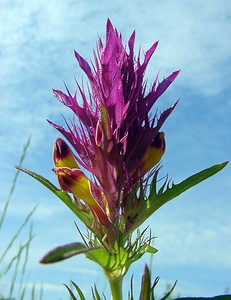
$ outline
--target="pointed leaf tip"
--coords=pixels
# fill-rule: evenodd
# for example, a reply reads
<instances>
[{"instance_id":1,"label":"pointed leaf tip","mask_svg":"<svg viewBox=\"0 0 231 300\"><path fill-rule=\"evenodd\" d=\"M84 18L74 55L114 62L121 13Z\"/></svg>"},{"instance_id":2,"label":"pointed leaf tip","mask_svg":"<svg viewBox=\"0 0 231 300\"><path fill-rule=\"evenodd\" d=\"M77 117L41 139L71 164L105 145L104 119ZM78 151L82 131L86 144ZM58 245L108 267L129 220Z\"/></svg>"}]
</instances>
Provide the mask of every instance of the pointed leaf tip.
<instances>
[{"instance_id":1,"label":"pointed leaf tip","mask_svg":"<svg viewBox=\"0 0 231 300\"><path fill-rule=\"evenodd\" d=\"M150 299L151 289L151 282L150 273L149 269L147 265L145 265L144 273L142 277L141 290L139 300L146 300Z\"/></svg>"},{"instance_id":2,"label":"pointed leaf tip","mask_svg":"<svg viewBox=\"0 0 231 300\"><path fill-rule=\"evenodd\" d=\"M71 281L72 284L76 290L76 291L78 294L80 298L80 300L86 300L86 299L83 294L83 293L76 283L73 281Z\"/></svg>"},{"instance_id":3,"label":"pointed leaf tip","mask_svg":"<svg viewBox=\"0 0 231 300\"><path fill-rule=\"evenodd\" d=\"M40 261L41 264L48 264L58 262L66 259L78 254L80 254L84 252L85 249L86 251L86 247L84 244L80 243L72 243L57 247L45 255Z\"/></svg>"},{"instance_id":4,"label":"pointed leaf tip","mask_svg":"<svg viewBox=\"0 0 231 300\"><path fill-rule=\"evenodd\" d=\"M230 161L226 161L218 164L216 165L221 167L221 169L225 167L229 162Z\"/></svg>"},{"instance_id":5,"label":"pointed leaf tip","mask_svg":"<svg viewBox=\"0 0 231 300\"><path fill-rule=\"evenodd\" d=\"M78 300L75 296L74 294L69 287L65 284L64 285L67 289L72 300Z\"/></svg>"}]
</instances>

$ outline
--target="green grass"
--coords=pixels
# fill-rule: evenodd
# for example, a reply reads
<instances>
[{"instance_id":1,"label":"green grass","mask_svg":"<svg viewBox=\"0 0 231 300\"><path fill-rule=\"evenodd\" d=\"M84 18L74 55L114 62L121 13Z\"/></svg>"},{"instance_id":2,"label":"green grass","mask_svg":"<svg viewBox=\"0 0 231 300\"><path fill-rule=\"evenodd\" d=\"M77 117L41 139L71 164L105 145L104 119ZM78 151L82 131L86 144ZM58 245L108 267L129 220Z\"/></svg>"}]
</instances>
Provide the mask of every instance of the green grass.
<instances>
[{"instance_id":1,"label":"green grass","mask_svg":"<svg viewBox=\"0 0 231 300\"><path fill-rule=\"evenodd\" d=\"M29 276L27 270L27 266L29 255L29 250L33 237L33 227L31 222L31 218L36 208L35 206L31 211L29 211L22 223L16 228L13 235L9 237L6 245L0 245L0 300L22 300L26 297L31 300L42 299L43 292L42 288L38 288L34 283L32 287L28 287ZM3 234L4 234L4 223L6 223L7 214L16 186L19 174L19 170L16 170L8 197L4 204L2 213L0 215L0 241ZM28 139L27 143L24 145L19 164L22 165L26 155L26 153L30 143L30 139Z\"/></svg>"}]
</instances>

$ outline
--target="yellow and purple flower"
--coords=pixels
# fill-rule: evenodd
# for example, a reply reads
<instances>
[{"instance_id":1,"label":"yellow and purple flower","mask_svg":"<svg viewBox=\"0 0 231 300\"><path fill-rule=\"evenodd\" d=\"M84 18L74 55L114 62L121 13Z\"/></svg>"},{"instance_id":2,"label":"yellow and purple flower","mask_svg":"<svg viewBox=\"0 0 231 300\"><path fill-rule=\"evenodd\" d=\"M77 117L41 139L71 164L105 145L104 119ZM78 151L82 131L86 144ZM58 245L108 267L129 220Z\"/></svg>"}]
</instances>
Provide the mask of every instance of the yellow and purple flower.
<instances>
[{"instance_id":1,"label":"yellow and purple flower","mask_svg":"<svg viewBox=\"0 0 231 300\"><path fill-rule=\"evenodd\" d=\"M49 121L54 127L60 131L73 148L73 152L61 138L55 142L53 153L56 174L61 188L65 191L73 194L77 201L83 201L84 205L88 206L99 223L107 228L111 226L118 226L119 221L126 212L127 203L134 195L135 186L150 172L153 176L165 151L165 142L164 133L160 131L163 124L175 107L177 102L163 112L159 112L152 115L151 111L157 100L165 91L178 75L179 71L176 71L159 83L157 76L149 91L143 79L149 61L159 43L155 42L145 54L142 63L139 52L137 59L134 54L135 31L129 39L127 48L123 45L122 37L108 19L106 29L106 40L105 45L99 37L97 50L94 54L94 63L91 67L86 60L75 51L75 56L81 69L85 72L89 81L89 93L85 93L83 88L77 82L77 90L73 96L66 87L66 93L59 90L53 90L57 99L73 111L78 122L73 121L66 129ZM135 207L136 203L133 198L132 202ZM90 174L89 179L85 174Z\"/></svg>"}]
</instances>

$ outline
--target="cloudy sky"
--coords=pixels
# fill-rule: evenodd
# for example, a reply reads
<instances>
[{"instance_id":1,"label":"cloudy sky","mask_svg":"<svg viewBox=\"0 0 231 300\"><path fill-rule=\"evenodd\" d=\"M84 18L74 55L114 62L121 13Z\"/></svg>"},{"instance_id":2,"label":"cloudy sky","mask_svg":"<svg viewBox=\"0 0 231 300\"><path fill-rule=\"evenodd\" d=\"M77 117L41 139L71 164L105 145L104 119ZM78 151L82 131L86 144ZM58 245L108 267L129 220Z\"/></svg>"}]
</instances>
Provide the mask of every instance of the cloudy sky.
<instances>
[{"instance_id":1,"label":"cloudy sky","mask_svg":"<svg viewBox=\"0 0 231 300\"><path fill-rule=\"evenodd\" d=\"M136 30L136 50L141 46L144 51L156 40L160 41L159 46L149 65L146 76L150 84L159 70L162 78L177 69L181 69L180 75L158 103L160 108L166 108L180 97L180 103L163 128L166 134L167 150L163 160L163 173L178 182L198 171L219 162L230 160L231 142L230 130L231 126L231 70L231 0L173 0L115 1L55 0L46 1L42 0L0 0L0 110L1 126L0 130L1 164L0 172L1 194L0 210L7 196L14 174L14 166L18 163L23 145L31 135L32 140L23 166L46 176L55 184L56 180L52 171L51 148L58 133L46 123L46 118L56 122L62 122L62 116L71 117L71 112L66 110L53 96L52 88L62 89L64 81L73 92L75 88L75 78L82 81L82 75L73 54L74 49L87 59L91 59L98 34L104 39L105 25L108 16L123 36L125 43L132 31ZM160 250L153 259L153 277L160 276L159 295L164 290L167 282L172 283L177 279L176 295L212 296L223 292L227 287L231 288L231 221L230 214L231 210L230 191L231 187L230 166L227 166L223 171L162 208L147 221L156 237L155 246ZM34 205L39 204L33 218L35 236L30 251L29 269L30 273L29 282L36 282L44 286L44 299L68 299L67 292L62 284L73 280L89 294L91 285L95 282L106 292L107 288L100 269L83 257L77 257L57 265L43 266L38 264L39 258L54 246L79 239L74 224L75 218L56 198L26 175L21 174L8 213L6 222L1 234L0 249ZM145 263L151 259L147 256L130 270L134 274L135 286L139 285L141 273Z\"/></svg>"}]
</instances>

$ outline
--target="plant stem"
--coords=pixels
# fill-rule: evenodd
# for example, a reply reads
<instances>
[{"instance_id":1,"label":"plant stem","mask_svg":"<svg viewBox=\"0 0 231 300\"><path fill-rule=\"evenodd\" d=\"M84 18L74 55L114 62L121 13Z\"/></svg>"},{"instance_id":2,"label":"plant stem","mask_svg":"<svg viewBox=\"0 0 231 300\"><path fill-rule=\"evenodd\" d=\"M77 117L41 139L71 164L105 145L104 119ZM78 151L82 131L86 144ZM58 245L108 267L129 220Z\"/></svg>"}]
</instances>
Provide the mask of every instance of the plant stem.
<instances>
[{"instance_id":1,"label":"plant stem","mask_svg":"<svg viewBox=\"0 0 231 300\"><path fill-rule=\"evenodd\" d=\"M115 277L117 276L110 276L111 274L110 275L106 277L108 278L110 284L111 294L111 300L122 300L122 284L123 276Z\"/></svg>"}]
</instances>

